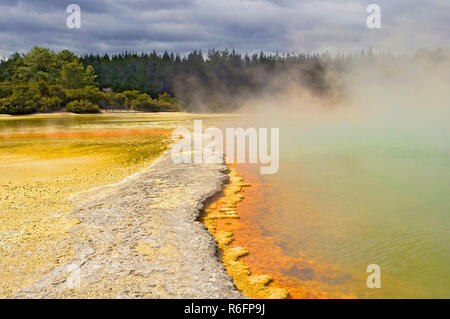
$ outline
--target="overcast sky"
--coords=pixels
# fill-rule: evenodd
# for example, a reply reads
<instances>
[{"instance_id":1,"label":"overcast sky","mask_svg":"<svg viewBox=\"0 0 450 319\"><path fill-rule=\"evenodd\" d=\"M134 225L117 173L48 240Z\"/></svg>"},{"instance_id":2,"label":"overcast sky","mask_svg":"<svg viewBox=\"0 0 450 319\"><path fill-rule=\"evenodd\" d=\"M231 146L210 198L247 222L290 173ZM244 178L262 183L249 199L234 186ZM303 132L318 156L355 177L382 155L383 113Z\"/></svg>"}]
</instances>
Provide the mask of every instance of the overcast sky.
<instances>
[{"instance_id":1,"label":"overcast sky","mask_svg":"<svg viewBox=\"0 0 450 319\"><path fill-rule=\"evenodd\" d=\"M319 0L315 1L293 0L99 0L48 0L44 1L34 0L23 1L1 0L0 9L0 56L6 56L16 51L24 52L36 45L50 48L56 51L68 49L78 53L115 53L127 50L137 52L155 50L159 52L166 50L177 52L182 54L194 49L227 48L250 53L261 50L268 52L358 50L372 46L376 49L409 52L421 47L435 48L439 47L448 48L450 43L450 0L377 0L367 1ZM81 7L81 29L69 29L66 25L66 7L73 2ZM366 9L371 2L381 6L381 29L369 29L366 25L367 16Z\"/></svg>"}]
</instances>

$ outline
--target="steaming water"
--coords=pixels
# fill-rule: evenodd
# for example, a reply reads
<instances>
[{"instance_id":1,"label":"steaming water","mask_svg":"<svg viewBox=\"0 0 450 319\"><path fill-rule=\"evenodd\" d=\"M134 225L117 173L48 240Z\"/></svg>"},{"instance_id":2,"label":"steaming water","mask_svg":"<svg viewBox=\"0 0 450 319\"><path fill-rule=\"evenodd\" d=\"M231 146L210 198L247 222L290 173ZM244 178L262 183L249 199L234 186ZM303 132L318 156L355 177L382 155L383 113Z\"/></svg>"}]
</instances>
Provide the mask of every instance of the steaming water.
<instances>
[{"instance_id":1,"label":"steaming water","mask_svg":"<svg viewBox=\"0 0 450 319\"><path fill-rule=\"evenodd\" d=\"M272 236L287 256L305 255L309 259L336 266L338 275L347 279L329 285L327 289L340 291L344 294L360 297L371 297L450 298L450 162L449 131L445 126L435 127L430 130L390 126L351 124L327 124L321 125L310 125L302 128L298 125L284 125L280 132L281 155L280 170L277 175L259 177L263 186L265 203L261 205L256 224L263 228L265 235ZM366 285L366 267L370 264L378 264L381 268L382 285L380 289L368 289ZM322 280L313 276L307 280Z\"/></svg>"},{"instance_id":2,"label":"steaming water","mask_svg":"<svg viewBox=\"0 0 450 319\"><path fill-rule=\"evenodd\" d=\"M265 125L261 127L280 127L281 138L280 171L275 175L258 176L262 185L259 189L264 200L254 207L259 210L253 226L262 228L265 235L271 236L282 249L284 254L291 256L301 255L324 264L337 266L329 271L342 280L328 281L314 273L297 272L301 284L308 282L316 283L323 289L359 297L425 297L450 298L450 292L450 186L450 155L448 126L443 125L448 120L443 116L440 122L427 128L399 128L392 125L334 124L311 125L291 124ZM174 127L198 116L191 115L152 116L148 119L145 115L121 116L103 116L8 118L0 122L0 129L4 132L40 132L44 130L59 130L84 129ZM365 284L366 268L370 263L382 266L382 289L368 289ZM297 275L286 269L286 275L293 276ZM241 123L242 127L252 126L247 122ZM251 169L256 171L258 167L252 165Z\"/></svg>"}]
</instances>

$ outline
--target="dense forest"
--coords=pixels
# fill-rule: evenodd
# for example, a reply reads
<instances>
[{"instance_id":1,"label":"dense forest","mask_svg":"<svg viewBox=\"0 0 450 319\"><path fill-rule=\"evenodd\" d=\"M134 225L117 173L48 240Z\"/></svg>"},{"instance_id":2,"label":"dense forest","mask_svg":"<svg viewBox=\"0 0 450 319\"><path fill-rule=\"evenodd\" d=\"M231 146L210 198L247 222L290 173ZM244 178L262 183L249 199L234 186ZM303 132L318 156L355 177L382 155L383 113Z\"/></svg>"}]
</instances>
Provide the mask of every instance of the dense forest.
<instances>
[{"instance_id":1,"label":"dense forest","mask_svg":"<svg viewBox=\"0 0 450 319\"><path fill-rule=\"evenodd\" d=\"M126 53L109 56L87 55L80 59L86 67L92 66L97 74L97 83L102 88L111 88L115 91L138 90L146 93L154 97L166 92L180 101L187 110L196 110L199 104L206 105L208 111L228 111L237 107L233 102L243 95L252 94L264 88L270 79L293 69L300 75L305 85L318 93L325 93L327 89L325 78L325 68L335 62L325 55L273 55L262 53L243 56L235 51L220 51L212 49L206 55L201 51L193 51L182 58L178 55L166 52L160 55L155 52L138 54L132 53Z\"/></svg>"},{"instance_id":2,"label":"dense forest","mask_svg":"<svg viewBox=\"0 0 450 319\"><path fill-rule=\"evenodd\" d=\"M264 54L242 55L233 50L210 50L205 54L201 51L194 51L182 57L173 53L125 53L113 55L86 55L79 57L66 50L56 53L48 49L36 47L26 54L15 53L11 57L0 62L0 113L19 114L64 110L81 113L86 112L97 112L101 109L125 109L143 111L204 111L221 112L230 111L238 107L239 99L264 91L281 89L287 82L280 80L278 84L269 86L268 83L277 83L274 79L289 76L289 81L294 81L311 90L313 94L326 95L335 94L337 81L330 81L329 75L345 72L348 67L362 61L369 64L375 61L391 61L397 59L409 59L404 56L396 56L386 53L375 53L371 50L352 55L306 54ZM427 54L439 59L439 51Z\"/></svg>"},{"instance_id":3,"label":"dense forest","mask_svg":"<svg viewBox=\"0 0 450 319\"><path fill-rule=\"evenodd\" d=\"M176 111L180 109L179 102L165 91L152 97L143 90L127 90L115 91L111 88L107 88L98 84L103 80L96 75L94 68L90 65L84 65L81 59L71 52L66 50L56 53L48 49L35 47L29 53L21 55L17 53L13 54L9 59L0 62L0 113L18 115L39 112L53 112L63 110L76 113L98 113L102 109L123 109L154 112L159 111Z\"/></svg>"}]
</instances>

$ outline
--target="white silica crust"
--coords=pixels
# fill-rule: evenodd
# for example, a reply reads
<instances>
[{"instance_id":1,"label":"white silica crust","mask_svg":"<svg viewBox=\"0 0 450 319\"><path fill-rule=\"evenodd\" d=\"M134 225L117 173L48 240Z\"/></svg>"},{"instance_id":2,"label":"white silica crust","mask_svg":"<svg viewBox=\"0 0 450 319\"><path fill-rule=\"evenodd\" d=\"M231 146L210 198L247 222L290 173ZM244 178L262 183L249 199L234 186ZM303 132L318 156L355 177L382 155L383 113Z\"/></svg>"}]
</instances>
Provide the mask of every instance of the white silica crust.
<instances>
[{"instance_id":1,"label":"white silica crust","mask_svg":"<svg viewBox=\"0 0 450 319\"><path fill-rule=\"evenodd\" d=\"M66 237L54 243L55 247L73 247L73 257L67 262L43 275L40 280L16 293L12 298L243 298L242 294L236 290L231 278L227 275L223 266L216 257L216 242L197 219L203 207L203 202L221 190L226 177L227 168L224 163L210 164L176 164L170 159L170 149L145 170L119 183L95 189L74 199L76 208L66 214L81 221L69 230Z\"/></svg>"}]
</instances>

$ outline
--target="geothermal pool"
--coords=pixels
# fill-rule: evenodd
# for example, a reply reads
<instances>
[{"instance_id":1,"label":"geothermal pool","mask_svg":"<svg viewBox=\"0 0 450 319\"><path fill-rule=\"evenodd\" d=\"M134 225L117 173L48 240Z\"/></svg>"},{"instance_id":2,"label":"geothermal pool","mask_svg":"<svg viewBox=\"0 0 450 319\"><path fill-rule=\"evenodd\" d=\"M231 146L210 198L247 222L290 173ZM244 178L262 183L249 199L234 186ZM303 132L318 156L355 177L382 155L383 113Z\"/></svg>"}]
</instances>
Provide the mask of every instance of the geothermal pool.
<instances>
[{"instance_id":1,"label":"geothermal pool","mask_svg":"<svg viewBox=\"0 0 450 319\"><path fill-rule=\"evenodd\" d=\"M450 298L450 154L448 129L443 126L436 126L430 130L408 127L369 125L365 123L328 123L323 124L293 125L283 124L280 130L280 169L277 175L259 175L257 166L237 165L246 180L254 185L244 192L245 199L238 209L242 225L235 230L236 245L243 244L251 253L244 259L255 272L272 274L275 285L288 288L293 298L348 297L377 298ZM369 289L366 284L368 264L378 264L381 268L381 288Z\"/></svg>"},{"instance_id":2,"label":"geothermal pool","mask_svg":"<svg viewBox=\"0 0 450 319\"><path fill-rule=\"evenodd\" d=\"M73 247L66 247L64 252L51 248L54 242L64 240L65 232L80 221L63 218L64 213L72 209L72 200L78 200L78 196L95 187L117 182L147 166L171 145L170 131L178 125L183 125L192 121L193 115L185 114L116 114L84 115L56 114L24 116L0 116L0 278L0 297L5 297L32 283L49 270L65 262L73 253ZM214 119L215 115L204 117Z\"/></svg>"},{"instance_id":3,"label":"geothermal pool","mask_svg":"<svg viewBox=\"0 0 450 319\"><path fill-rule=\"evenodd\" d=\"M72 254L69 246L66 252L43 251L38 248L64 236L64 232L78 221L61 219L57 212L70 210L70 195L104 184L115 182L147 165L169 146L169 131L179 125L189 125L194 119L203 118L209 126L280 127L280 171L274 175L259 175L259 165L238 165L237 169L252 186L244 189L245 200L237 206L241 220L234 221L234 246L243 246L251 253L242 258L254 274L268 274L274 278L273 285L287 288L292 298L358 297L371 298L450 298L450 165L449 132L444 120L428 129L414 126L370 125L356 121L299 124L297 120L258 124L253 121L230 121L230 116L180 114L104 114L83 116L53 115L21 117L0 117L0 192L1 276L0 296L6 296L31 283L53 266L63 263ZM381 268L381 289L369 289L366 285L366 266L377 263Z\"/></svg>"}]
</instances>

